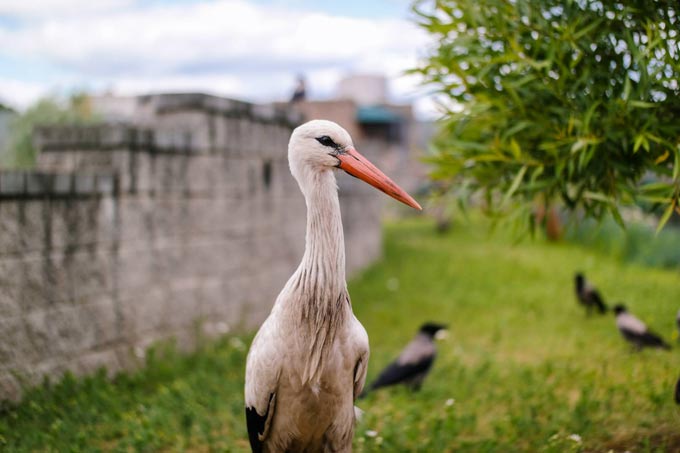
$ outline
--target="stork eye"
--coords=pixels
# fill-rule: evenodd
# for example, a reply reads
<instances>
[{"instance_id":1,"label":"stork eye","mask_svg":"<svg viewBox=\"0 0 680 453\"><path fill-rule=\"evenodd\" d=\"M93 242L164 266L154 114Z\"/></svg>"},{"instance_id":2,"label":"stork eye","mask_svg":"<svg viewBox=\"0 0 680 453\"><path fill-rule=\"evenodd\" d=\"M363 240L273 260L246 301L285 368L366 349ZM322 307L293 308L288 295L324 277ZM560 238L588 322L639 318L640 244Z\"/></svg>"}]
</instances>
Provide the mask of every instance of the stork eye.
<instances>
[{"instance_id":1,"label":"stork eye","mask_svg":"<svg viewBox=\"0 0 680 453\"><path fill-rule=\"evenodd\" d=\"M316 139L318 142L325 146L336 148L340 148L339 147L329 136L323 135L325 136L317 137Z\"/></svg>"}]
</instances>

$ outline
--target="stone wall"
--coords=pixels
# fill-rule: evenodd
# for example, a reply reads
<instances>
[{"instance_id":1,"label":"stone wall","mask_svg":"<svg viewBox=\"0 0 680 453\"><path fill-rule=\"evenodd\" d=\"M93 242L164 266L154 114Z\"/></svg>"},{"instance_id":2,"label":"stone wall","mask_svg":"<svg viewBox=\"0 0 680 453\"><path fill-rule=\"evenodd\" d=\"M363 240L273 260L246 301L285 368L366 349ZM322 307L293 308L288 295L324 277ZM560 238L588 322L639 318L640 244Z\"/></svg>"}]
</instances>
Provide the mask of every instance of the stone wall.
<instances>
[{"instance_id":1,"label":"stone wall","mask_svg":"<svg viewBox=\"0 0 680 453\"><path fill-rule=\"evenodd\" d=\"M0 172L0 397L17 397L22 384L31 385L46 376L58 376L68 369L82 375L105 365L110 372L135 365L150 343L173 336L181 347L191 348L199 335L219 335L235 329L254 328L266 317L278 292L299 262L304 247L305 203L287 167L288 136L300 119L274 110L205 95L150 96L145 102L146 118L134 125L121 123L79 127L50 127L39 130L35 139L41 151L36 172ZM380 194L352 178L339 175L349 274L366 265L380 255Z\"/></svg>"}]
</instances>

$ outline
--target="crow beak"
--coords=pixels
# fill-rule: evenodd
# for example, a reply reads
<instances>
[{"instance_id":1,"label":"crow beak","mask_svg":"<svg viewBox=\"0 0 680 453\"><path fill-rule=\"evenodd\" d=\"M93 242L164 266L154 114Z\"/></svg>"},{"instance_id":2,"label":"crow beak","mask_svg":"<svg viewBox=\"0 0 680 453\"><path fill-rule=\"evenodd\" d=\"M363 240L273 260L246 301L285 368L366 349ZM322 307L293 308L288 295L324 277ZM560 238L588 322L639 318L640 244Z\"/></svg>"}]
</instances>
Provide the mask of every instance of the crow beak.
<instances>
[{"instance_id":1,"label":"crow beak","mask_svg":"<svg viewBox=\"0 0 680 453\"><path fill-rule=\"evenodd\" d=\"M448 336L449 335L448 330L444 329L440 329L442 330L437 331L435 335L435 339L438 340L445 340Z\"/></svg>"},{"instance_id":2,"label":"crow beak","mask_svg":"<svg viewBox=\"0 0 680 453\"><path fill-rule=\"evenodd\" d=\"M406 192L398 186L388 177L355 149L352 147L347 147L343 152L336 155L340 162L338 167L353 176L364 181L397 200L415 209L422 210L421 206Z\"/></svg>"}]
</instances>

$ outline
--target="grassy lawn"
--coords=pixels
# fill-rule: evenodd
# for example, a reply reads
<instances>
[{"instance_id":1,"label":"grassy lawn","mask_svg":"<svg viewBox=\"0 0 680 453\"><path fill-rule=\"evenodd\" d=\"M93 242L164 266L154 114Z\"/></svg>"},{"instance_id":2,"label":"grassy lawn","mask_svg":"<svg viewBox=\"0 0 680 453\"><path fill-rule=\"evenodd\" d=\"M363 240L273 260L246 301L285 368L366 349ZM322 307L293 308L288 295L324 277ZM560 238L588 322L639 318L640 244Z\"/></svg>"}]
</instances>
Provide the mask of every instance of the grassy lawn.
<instances>
[{"instance_id":1,"label":"grassy lawn","mask_svg":"<svg viewBox=\"0 0 680 453\"><path fill-rule=\"evenodd\" d=\"M632 352L619 336L612 316L587 318L574 300L572 281L574 270L581 270L597 284L609 302L625 301L631 310L669 340L673 334L675 313L680 306L679 273L626 264L578 246L537 241L514 244L500 235L489 238L479 226L456 226L449 235L437 236L429 223L423 221L406 221L387 227L385 258L349 284L355 311L369 333L372 351L369 380L398 353L424 320L447 322L451 327L449 338L439 344L439 355L431 374L419 394L400 388L380 390L359 403L366 412L355 437L355 452L386 451L555 452L576 451L680 451L680 410L672 401L672 389L680 371L679 350ZM242 403L243 367L249 337L229 337L186 358L160 347L150 358L148 367L110 382L101 375L79 380L68 378L51 388L30 391L21 405L0 410L0 451L247 451Z\"/></svg>"}]
</instances>

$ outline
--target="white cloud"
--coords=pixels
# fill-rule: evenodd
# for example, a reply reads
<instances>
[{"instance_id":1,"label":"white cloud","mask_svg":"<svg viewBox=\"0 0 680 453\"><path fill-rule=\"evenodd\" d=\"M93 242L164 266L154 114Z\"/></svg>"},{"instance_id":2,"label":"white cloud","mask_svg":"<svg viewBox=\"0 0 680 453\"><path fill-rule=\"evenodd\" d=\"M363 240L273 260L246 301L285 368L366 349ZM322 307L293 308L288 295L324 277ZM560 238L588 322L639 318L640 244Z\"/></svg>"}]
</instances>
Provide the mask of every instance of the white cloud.
<instances>
[{"instance_id":1,"label":"white cloud","mask_svg":"<svg viewBox=\"0 0 680 453\"><path fill-rule=\"evenodd\" d=\"M88 85L106 86L122 92L159 91L165 89L206 91L253 100L286 97L292 88L294 76L300 72L307 75L311 93L327 97L340 76L353 72L383 73L400 81L394 84L397 98L404 98L414 84L414 77L401 82L401 73L414 65L429 43L427 35L410 21L396 19L365 19L333 16L319 12L297 11L278 6L259 5L243 0L220 0L145 6L132 4L132 0L106 0L94 2L78 0L47 0L48 4L41 9L44 0L25 0L13 2L11 8L5 0L0 0L0 12L8 11L16 15L32 15L32 20L17 28L0 30L0 42L11 42L13 46L2 50L16 59L26 55L46 60L55 66L80 75ZM60 10L60 14L40 16L39 11Z\"/></svg>"},{"instance_id":2,"label":"white cloud","mask_svg":"<svg viewBox=\"0 0 680 453\"><path fill-rule=\"evenodd\" d=\"M19 30L7 30L0 36L13 44L12 51L17 54L39 54L59 64L64 64L94 75L123 73L131 71L198 71L212 68L229 69L230 64L237 65L232 69L250 72L290 66L370 66L380 68L389 66L392 59L415 53L416 49L425 43L424 33L407 21L394 19L374 20L339 17L310 12L300 12L256 5L240 0L223 0L211 2L135 9L93 17L83 20L82 16L49 18Z\"/></svg>"},{"instance_id":3,"label":"white cloud","mask_svg":"<svg viewBox=\"0 0 680 453\"><path fill-rule=\"evenodd\" d=\"M0 77L0 103L5 103L23 109L28 106L39 98L48 94L50 88L43 84L26 82L13 79Z\"/></svg>"},{"instance_id":4,"label":"white cloud","mask_svg":"<svg viewBox=\"0 0 680 453\"><path fill-rule=\"evenodd\" d=\"M94 1L72 0L0 0L0 15L25 19L37 18L58 15L62 16L76 14L80 15L99 12L106 11L127 6L132 4L135 0L98 0Z\"/></svg>"},{"instance_id":5,"label":"white cloud","mask_svg":"<svg viewBox=\"0 0 680 453\"><path fill-rule=\"evenodd\" d=\"M115 83L105 88L121 93L130 94L138 94L168 92L179 91L198 91L210 94L223 95L240 92L243 88L243 83L239 78L220 75L200 75L198 76L170 76L159 79L148 77L123 77L116 80Z\"/></svg>"}]
</instances>

